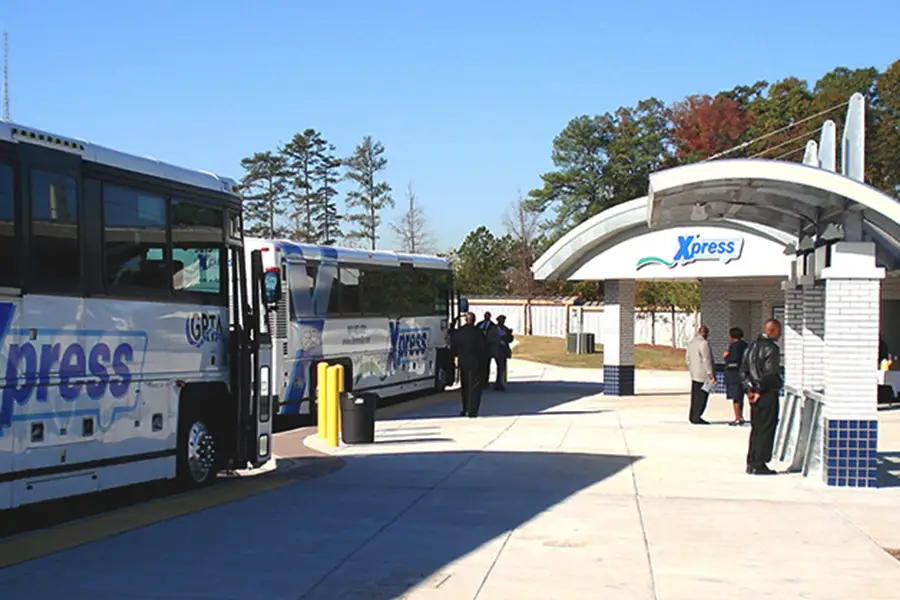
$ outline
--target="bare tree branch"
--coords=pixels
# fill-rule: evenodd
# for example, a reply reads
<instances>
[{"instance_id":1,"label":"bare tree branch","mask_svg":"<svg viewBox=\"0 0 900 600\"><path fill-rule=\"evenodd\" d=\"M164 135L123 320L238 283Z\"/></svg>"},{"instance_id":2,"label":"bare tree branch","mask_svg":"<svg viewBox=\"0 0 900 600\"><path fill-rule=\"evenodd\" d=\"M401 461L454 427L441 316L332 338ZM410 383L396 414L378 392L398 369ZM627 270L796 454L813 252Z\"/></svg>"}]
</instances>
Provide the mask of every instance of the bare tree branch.
<instances>
[{"instance_id":1,"label":"bare tree branch","mask_svg":"<svg viewBox=\"0 0 900 600\"><path fill-rule=\"evenodd\" d=\"M407 189L408 208L402 216L391 227L397 239L399 249L406 252L415 253L434 253L434 239L427 227L427 220L422 210L416 203L416 197L411 181Z\"/></svg>"}]
</instances>

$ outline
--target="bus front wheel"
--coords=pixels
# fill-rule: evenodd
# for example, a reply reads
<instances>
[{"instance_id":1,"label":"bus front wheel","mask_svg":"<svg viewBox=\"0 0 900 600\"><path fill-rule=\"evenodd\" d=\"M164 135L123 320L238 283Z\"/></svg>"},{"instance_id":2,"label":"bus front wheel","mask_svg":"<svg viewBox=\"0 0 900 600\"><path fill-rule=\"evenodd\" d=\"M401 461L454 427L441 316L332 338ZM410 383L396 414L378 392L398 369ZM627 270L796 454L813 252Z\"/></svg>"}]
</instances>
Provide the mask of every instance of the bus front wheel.
<instances>
[{"instance_id":1,"label":"bus front wheel","mask_svg":"<svg viewBox=\"0 0 900 600\"><path fill-rule=\"evenodd\" d=\"M179 435L177 453L177 462L178 478L183 485L189 488L197 488L213 483L217 477L217 466L218 462L216 440L204 419L188 415L179 421Z\"/></svg>"}]
</instances>

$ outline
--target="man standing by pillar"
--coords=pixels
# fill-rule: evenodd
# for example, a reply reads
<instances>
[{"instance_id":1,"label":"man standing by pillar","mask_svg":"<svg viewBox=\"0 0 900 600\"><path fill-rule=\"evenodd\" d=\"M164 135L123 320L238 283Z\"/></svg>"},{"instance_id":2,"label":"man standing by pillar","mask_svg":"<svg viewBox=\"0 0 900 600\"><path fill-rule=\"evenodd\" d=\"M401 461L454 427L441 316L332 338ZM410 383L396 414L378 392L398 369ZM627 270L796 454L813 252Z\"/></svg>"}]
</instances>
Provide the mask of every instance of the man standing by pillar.
<instances>
[{"instance_id":1,"label":"man standing by pillar","mask_svg":"<svg viewBox=\"0 0 900 600\"><path fill-rule=\"evenodd\" d=\"M693 424L709 424L702 416L707 406L709 390L715 382L715 371L710 348L707 340L709 333L707 326L701 325L696 336L690 341L686 350L686 360L692 381L689 420Z\"/></svg>"},{"instance_id":2,"label":"man standing by pillar","mask_svg":"<svg viewBox=\"0 0 900 600\"><path fill-rule=\"evenodd\" d=\"M489 363L489 352L488 343L484 333L475 326L475 314L470 312L465 314L465 324L454 332L451 339L451 349L454 355L458 357L458 363L460 372L462 408L460 416L477 417L480 407L482 390L487 385L486 367Z\"/></svg>"},{"instance_id":3,"label":"man standing by pillar","mask_svg":"<svg viewBox=\"0 0 900 600\"><path fill-rule=\"evenodd\" d=\"M781 333L781 323L775 319L768 319L764 325L764 332L750 346L746 352L741 367L741 380L751 406L751 426L746 470L748 474L769 475L776 473L766 465L771 460L779 414L779 400L778 395L782 385L780 370L780 348L776 343Z\"/></svg>"}]
</instances>

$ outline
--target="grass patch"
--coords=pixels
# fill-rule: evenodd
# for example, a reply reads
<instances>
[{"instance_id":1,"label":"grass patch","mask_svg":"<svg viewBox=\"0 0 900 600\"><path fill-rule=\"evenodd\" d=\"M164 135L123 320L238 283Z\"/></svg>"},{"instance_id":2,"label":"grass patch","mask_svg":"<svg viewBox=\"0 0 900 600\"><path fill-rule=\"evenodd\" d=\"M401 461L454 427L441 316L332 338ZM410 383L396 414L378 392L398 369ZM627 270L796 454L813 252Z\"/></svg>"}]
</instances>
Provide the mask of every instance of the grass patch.
<instances>
[{"instance_id":1,"label":"grass patch","mask_svg":"<svg viewBox=\"0 0 900 600\"><path fill-rule=\"evenodd\" d=\"M512 352L514 358L565 367L602 369L603 365L602 347L598 345L596 354L567 354L565 339L536 336L520 336L516 338L518 342ZM667 346L635 345L635 367L639 369L662 370L686 370L685 350L672 348Z\"/></svg>"}]
</instances>

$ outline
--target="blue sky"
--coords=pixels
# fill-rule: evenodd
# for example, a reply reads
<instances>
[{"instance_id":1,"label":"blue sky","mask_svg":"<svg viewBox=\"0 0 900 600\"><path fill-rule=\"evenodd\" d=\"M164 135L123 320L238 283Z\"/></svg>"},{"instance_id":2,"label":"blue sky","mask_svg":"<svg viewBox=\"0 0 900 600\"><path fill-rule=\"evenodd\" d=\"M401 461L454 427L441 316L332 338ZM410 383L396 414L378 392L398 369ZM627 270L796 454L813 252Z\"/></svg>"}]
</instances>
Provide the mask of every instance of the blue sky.
<instances>
[{"instance_id":1,"label":"blue sky","mask_svg":"<svg viewBox=\"0 0 900 600\"><path fill-rule=\"evenodd\" d=\"M398 207L384 218L391 221L402 209L406 185L411 180L442 249L457 245L469 230L482 223L502 233L502 215L518 194L540 185L539 174L550 169L551 140L574 115L603 113L653 95L668 103L694 93L711 93L740 84L795 75L811 82L836 66L883 68L900 57L896 40L900 1L873 1L857 13L847 2L805 0L744 2L647 0L521 1L303 0L217 1L6 0L0 8L0 21L11 35L11 113L15 121L182 165L241 177L240 157L272 148L304 128L315 127L346 155L367 134L384 143L389 163L386 178L394 189ZM385 224L380 245L390 248L395 242Z\"/></svg>"}]
</instances>

